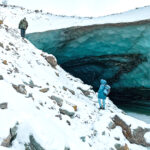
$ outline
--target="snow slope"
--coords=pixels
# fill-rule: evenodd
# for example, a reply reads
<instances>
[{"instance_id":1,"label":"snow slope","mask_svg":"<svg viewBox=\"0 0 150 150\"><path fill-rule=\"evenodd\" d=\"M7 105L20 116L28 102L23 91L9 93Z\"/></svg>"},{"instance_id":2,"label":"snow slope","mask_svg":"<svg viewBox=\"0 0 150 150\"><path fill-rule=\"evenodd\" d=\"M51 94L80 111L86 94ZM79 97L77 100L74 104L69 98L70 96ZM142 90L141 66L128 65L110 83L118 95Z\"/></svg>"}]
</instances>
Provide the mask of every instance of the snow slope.
<instances>
[{"instance_id":1,"label":"snow slope","mask_svg":"<svg viewBox=\"0 0 150 150\"><path fill-rule=\"evenodd\" d=\"M115 149L115 144L118 143L123 146L127 144L131 150L148 150L145 147L130 143L123 134L121 127L117 126L116 128L112 129L109 128L109 124L112 123L112 117L116 115L120 116L129 126L130 124L132 130L140 126L144 128L150 128L150 125L126 115L120 110L107 98L106 103L106 110L98 110L97 98L97 94L92 90L90 86L86 85L79 79L73 77L67 73L58 65L54 68L47 62L43 56L51 56L37 49L28 41L21 38L19 32L11 26L1 25L0 28L0 50L0 75L2 75L4 79L0 80L0 103L7 102L8 104L8 109L0 109L0 143L9 135L9 129L13 127L17 122L19 123L17 132L17 136L10 148L6 148L0 145L0 150L25 150L24 144L29 144L29 136L33 135L37 142L46 150L64 150L65 147L69 147L72 150L110 150L111 148ZM63 99L63 105L61 108L75 113L73 119L66 115L60 114L60 108L55 101L50 98L52 96L56 96ZM22 84L25 86L27 93L23 94L18 93L13 87L13 84L17 85ZM90 92L90 96L85 96L79 88L81 88ZM39 91L44 88L49 88L46 93ZM77 105L77 111L74 111L72 105ZM149 133L145 137L148 142ZM32 82L33 87L29 86Z\"/></svg>"},{"instance_id":2,"label":"snow slope","mask_svg":"<svg viewBox=\"0 0 150 150\"><path fill-rule=\"evenodd\" d=\"M131 22L139 20L150 19L149 12L150 14L150 6L144 7L137 9L128 11L128 12L117 14L102 17L94 18L89 18L75 17L59 16L55 15L45 12L37 12L23 8L14 6L10 6L6 7L0 6L0 19L5 18L5 24L6 24L13 27L13 28L17 28L20 20L24 17L26 17L29 23L29 27L27 31L27 33L40 32L48 30L52 30L56 29L65 28L73 26L81 26L97 24L113 23L124 22Z\"/></svg>"}]
</instances>

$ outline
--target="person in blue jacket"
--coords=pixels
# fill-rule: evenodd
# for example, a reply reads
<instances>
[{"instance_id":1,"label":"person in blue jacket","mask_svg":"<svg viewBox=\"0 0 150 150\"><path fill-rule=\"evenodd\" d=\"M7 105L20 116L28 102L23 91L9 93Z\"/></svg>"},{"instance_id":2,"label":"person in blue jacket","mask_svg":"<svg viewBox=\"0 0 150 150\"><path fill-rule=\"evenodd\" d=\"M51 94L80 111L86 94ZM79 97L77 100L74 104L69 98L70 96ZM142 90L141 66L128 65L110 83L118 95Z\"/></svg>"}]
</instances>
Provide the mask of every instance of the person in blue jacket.
<instances>
[{"instance_id":1,"label":"person in blue jacket","mask_svg":"<svg viewBox=\"0 0 150 150\"><path fill-rule=\"evenodd\" d=\"M100 84L100 86L98 92L98 104L99 102L100 109L105 109L105 100L108 95L110 92L110 87L111 86L107 85L107 81L103 79L101 79ZM101 99L102 101L103 107L101 107Z\"/></svg>"}]
</instances>

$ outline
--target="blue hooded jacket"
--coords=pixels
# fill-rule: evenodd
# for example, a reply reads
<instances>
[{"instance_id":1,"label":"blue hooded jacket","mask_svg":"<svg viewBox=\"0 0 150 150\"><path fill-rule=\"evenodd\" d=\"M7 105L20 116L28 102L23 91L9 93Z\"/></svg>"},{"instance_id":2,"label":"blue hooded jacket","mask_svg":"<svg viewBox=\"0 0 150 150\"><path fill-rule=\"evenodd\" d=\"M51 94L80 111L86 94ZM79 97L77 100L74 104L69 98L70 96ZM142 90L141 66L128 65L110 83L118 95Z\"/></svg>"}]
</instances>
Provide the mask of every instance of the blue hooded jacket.
<instances>
[{"instance_id":1,"label":"blue hooded jacket","mask_svg":"<svg viewBox=\"0 0 150 150\"><path fill-rule=\"evenodd\" d=\"M107 98L106 97L106 95L104 95L104 92L105 86L107 83L107 81L103 79L101 79L100 84L100 86L98 92L98 98L103 99Z\"/></svg>"}]
</instances>

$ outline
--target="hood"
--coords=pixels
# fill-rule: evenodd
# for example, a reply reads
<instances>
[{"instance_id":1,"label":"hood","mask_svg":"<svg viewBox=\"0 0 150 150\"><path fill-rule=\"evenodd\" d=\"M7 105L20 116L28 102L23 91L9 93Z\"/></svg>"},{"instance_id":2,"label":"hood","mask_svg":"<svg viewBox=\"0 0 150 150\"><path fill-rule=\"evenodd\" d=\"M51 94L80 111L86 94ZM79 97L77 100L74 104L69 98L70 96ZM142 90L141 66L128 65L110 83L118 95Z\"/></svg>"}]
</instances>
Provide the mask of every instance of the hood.
<instances>
[{"instance_id":1,"label":"hood","mask_svg":"<svg viewBox=\"0 0 150 150\"><path fill-rule=\"evenodd\" d=\"M107 81L103 79L102 80L101 78L100 83L105 85L106 83L107 85Z\"/></svg>"}]
</instances>

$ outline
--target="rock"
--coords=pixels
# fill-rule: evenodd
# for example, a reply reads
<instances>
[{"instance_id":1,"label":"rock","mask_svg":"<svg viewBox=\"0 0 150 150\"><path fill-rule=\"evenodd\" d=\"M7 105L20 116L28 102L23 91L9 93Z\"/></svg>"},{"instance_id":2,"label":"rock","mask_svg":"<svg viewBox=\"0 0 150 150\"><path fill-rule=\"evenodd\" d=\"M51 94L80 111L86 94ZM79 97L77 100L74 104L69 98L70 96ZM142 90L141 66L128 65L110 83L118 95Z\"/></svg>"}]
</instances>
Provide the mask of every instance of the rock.
<instances>
[{"instance_id":1,"label":"rock","mask_svg":"<svg viewBox=\"0 0 150 150\"><path fill-rule=\"evenodd\" d=\"M70 121L66 120L68 121L66 121L69 126L71 125Z\"/></svg>"},{"instance_id":2,"label":"rock","mask_svg":"<svg viewBox=\"0 0 150 150\"><path fill-rule=\"evenodd\" d=\"M83 136L79 138L83 141L81 142L85 142L86 138L87 137Z\"/></svg>"},{"instance_id":3,"label":"rock","mask_svg":"<svg viewBox=\"0 0 150 150\"><path fill-rule=\"evenodd\" d=\"M145 133L150 132L150 129L144 128L146 129L144 129L140 127L139 126L136 130L135 128L131 133L130 125L129 127L121 118L119 118L116 114L113 119L113 120L116 125L116 126L120 126L122 129L122 131L124 135L130 143L135 143L133 144L141 145L146 147L150 147L150 143L147 143L144 137Z\"/></svg>"},{"instance_id":4,"label":"rock","mask_svg":"<svg viewBox=\"0 0 150 150\"><path fill-rule=\"evenodd\" d=\"M34 135L30 135L29 137L30 143L29 144L25 144L25 150L44 150L44 148L37 142L33 136Z\"/></svg>"},{"instance_id":5,"label":"rock","mask_svg":"<svg viewBox=\"0 0 150 150\"><path fill-rule=\"evenodd\" d=\"M17 135L17 133L18 125L20 124L16 123L16 125L12 128L10 128L10 133L6 139L4 139L1 145L2 146L6 147L10 147L12 144L12 143L15 139Z\"/></svg>"},{"instance_id":6,"label":"rock","mask_svg":"<svg viewBox=\"0 0 150 150\"><path fill-rule=\"evenodd\" d=\"M122 146L121 145L120 150L129 150L129 148L127 144L124 145L126 146Z\"/></svg>"},{"instance_id":7,"label":"rock","mask_svg":"<svg viewBox=\"0 0 150 150\"><path fill-rule=\"evenodd\" d=\"M53 56L46 56L45 58L50 65L55 68L57 65L57 61L55 57Z\"/></svg>"},{"instance_id":8,"label":"rock","mask_svg":"<svg viewBox=\"0 0 150 150\"><path fill-rule=\"evenodd\" d=\"M71 95L75 95L75 92L72 90L64 86L63 85L63 90L67 91L67 90L71 93L73 94Z\"/></svg>"},{"instance_id":9,"label":"rock","mask_svg":"<svg viewBox=\"0 0 150 150\"><path fill-rule=\"evenodd\" d=\"M0 80L3 80L3 76L1 74L0 76Z\"/></svg>"},{"instance_id":10,"label":"rock","mask_svg":"<svg viewBox=\"0 0 150 150\"><path fill-rule=\"evenodd\" d=\"M115 146L116 150L120 150L121 146L121 145L117 143L116 145L115 143Z\"/></svg>"},{"instance_id":11,"label":"rock","mask_svg":"<svg viewBox=\"0 0 150 150\"><path fill-rule=\"evenodd\" d=\"M8 65L7 61L5 60L4 59L2 63L6 65Z\"/></svg>"},{"instance_id":12,"label":"rock","mask_svg":"<svg viewBox=\"0 0 150 150\"><path fill-rule=\"evenodd\" d=\"M69 89L68 89L71 94L72 92L72 95L75 95L75 92L73 90Z\"/></svg>"},{"instance_id":13,"label":"rock","mask_svg":"<svg viewBox=\"0 0 150 150\"><path fill-rule=\"evenodd\" d=\"M64 150L70 150L70 148L69 147L65 147Z\"/></svg>"},{"instance_id":14,"label":"rock","mask_svg":"<svg viewBox=\"0 0 150 150\"><path fill-rule=\"evenodd\" d=\"M119 137L115 137L116 140L119 141L120 141L120 138Z\"/></svg>"},{"instance_id":15,"label":"rock","mask_svg":"<svg viewBox=\"0 0 150 150\"><path fill-rule=\"evenodd\" d=\"M18 93L25 94L26 96L27 92L24 85L23 84L19 84L18 86L14 84L12 84L13 87Z\"/></svg>"},{"instance_id":16,"label":"rock","mask_svg":"<svg viewBox=\"0 0 150 150\"><path fill-rule=\"evenodd\" d=\"M110 122L108 126L108 129L113 129L117 126L112 122Z\"/></svg>"},{"instance_id":17,"label":"rock","mask_svg":"<svg viewBox=\"0 0 150 150\"><path fill-rule=\"evenodd\" d=\"M115 124L116 125L122 127L122 130L124 131L122 131L124 135L127 139L132 137L131 130L129 126L121 119L120 120L119 116L115 115L113 119L113 120Z\"/></svg>"},{"instance_id":18,"label":"rock","mask_svg":"<svg viewBox=\"0 0 150 150\"><path fill-rule=\"evenodd\" d=\"M6 46L6 51L10 51L11 50L9 46Z\"/></svg>"},{"instance_id":19,"label":"rock","mask_svg":"<svg viewBox=\"0 0 150 150\"><path fill-rule=\"evenodd\" d=\"M61 107L63 103L63 99L60 98L55 96L51 96L50 99L54 100L57 104L57 105Z\"/></svg>"},{"instance_id":20,"label":"rock","mask_svg":"<svg viewBox=\"0 0 150 150\"><path fill-rule=\"evenodd\" d=\"M83 90L81 87L77 87L77 89L81 90L84 95L88 97L90 94L91 93L87 90Z\"/></svg>"},{"instance_id":21,"label":"rock","mask_svg":"<svg viewBox=\"0 0 150 150\"><path fill-rule=\"evenodd\" d=\"M102 133L102 135L105 135L106 134L104 130Z\"/></svg>"},{"instance_id":22,"label":"rock","mask_svg":"<svg viewBox=\"0 0 150 150\"><path fill-rule=\"evenodd\" d=\"M61 114L68 115L69 117L73 117L75 113L74 112L70 112L64 109L62 109L60 108L59 110Z\"/></svg>"},{"instance_id":23,"label":"rock","mask_svg":"<svg viewBox=\"0 0 150 150\"><path fill-rule=\"evenodd\" d=\"M3 43L0 42L0 47L4 48Z\"/></svg>"},{"instance_id":24,"label":"rock","mask_svg":"<svg viewBox=\"0 0 150 150\"><path fill-rule=\"evenodd\" d=\"M7 109L8 107L8 103L1 103L0 105L0 109Z\"/></svg>"},{"instance_id":25,"label":"rock","mask_svg":"<svg viewBox=\"0 0 150 150\"><path fill-rule=\"evenodd\" d=\"M49 91L49 88L42 88L44 89L40 89L40 93L41 92L45 93Z\"/></svg>"},{"instance_id":26,"label":"rock","mask_svg":"<svg viewBox=\"0 0 150 150\"><path fill-rule=\"evenodd\" d=\"M73 106L74 111L77 111L77 105L73 105L72 108Z\"/></svg>"}]
</instances>

